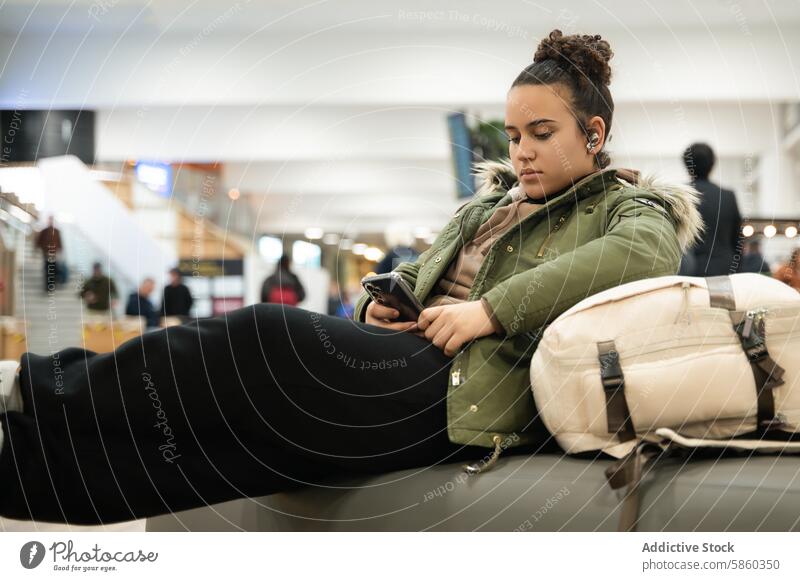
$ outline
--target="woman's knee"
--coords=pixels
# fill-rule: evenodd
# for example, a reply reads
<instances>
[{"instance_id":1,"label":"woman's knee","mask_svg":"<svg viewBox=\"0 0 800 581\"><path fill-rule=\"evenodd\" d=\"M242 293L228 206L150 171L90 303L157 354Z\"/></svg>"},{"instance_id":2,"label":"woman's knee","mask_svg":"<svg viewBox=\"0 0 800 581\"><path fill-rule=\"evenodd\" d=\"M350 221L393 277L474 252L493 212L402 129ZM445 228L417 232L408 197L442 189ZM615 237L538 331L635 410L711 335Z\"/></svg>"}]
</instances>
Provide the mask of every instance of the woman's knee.
<instances>
[{"instance_id":1,"label":"woman's knee","mask_svg":"<svg viewBox=\"0 0 800 581\"><path fill-rule=\"evenodd\" d=\"M297 307L275 303L259 303L252 306L252 315L259 324L271 324L284 326L298 322L308 315L309 311ZM246 306L245 310L249 309Z\"/></svg>"},{"instance_id":2,"label":"woman's knee","mask_svg":"<svg viewBox=\"0 0 800 581\"><path fill-rule=\"evenodd\" d=\"M273 303L258 303L251 306L257 320L272 320L282 316L285 309L292 308L281 304ZM249 310L247 307L245 310Z\"/></svg>"}]
</instances>

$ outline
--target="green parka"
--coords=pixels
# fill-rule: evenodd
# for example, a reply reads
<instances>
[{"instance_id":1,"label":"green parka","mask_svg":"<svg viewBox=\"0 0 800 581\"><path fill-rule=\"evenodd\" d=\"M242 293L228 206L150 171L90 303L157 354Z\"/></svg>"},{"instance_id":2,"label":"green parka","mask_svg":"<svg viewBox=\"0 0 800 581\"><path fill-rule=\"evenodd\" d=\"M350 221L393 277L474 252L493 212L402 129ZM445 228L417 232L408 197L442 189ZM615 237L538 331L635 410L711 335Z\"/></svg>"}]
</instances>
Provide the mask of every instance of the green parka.
<instances>
[{"instance_id":1,"label":"green parka","mask_svg":"<svg viewBox=\"0 0 800 581\"><path fill-rule=\"evenodd\" d=\"M530 359L546 326L567 309L588 296L633 280L676 274L683 251L695 240L703 225L697 209L697 193L688 186L664 183L654 179L635 179L632 171L607 169L590 174L560 194L548 198L545 204L493 243L476 276L468 300L487 299L506 335L494 334L471 341L451 360L447 401L449 438L454 443L495 447L502 441L504 447L542 442L548 435L537 416L530 384ZM418 299L423 303L466 241L471 240L479 227L497 209L512 202L506 185L517 181L508 161L482 164L478 168L484 184L481 192L456 212L431 245L414 263L403 262L394 269L409 283ZM356 303L355 319L363 322L369 298L365 293Z\"/></svg>"}]
</instances>

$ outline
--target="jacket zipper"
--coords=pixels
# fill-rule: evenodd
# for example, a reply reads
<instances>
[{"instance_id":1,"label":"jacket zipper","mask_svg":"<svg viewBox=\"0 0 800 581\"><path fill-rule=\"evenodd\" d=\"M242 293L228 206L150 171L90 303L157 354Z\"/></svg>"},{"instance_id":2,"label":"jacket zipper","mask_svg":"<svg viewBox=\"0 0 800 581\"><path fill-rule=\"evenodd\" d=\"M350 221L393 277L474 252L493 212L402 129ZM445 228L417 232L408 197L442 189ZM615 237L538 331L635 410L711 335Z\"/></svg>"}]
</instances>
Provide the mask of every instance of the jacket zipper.
<instances>
[{"instance_id":1,"label":"jacket zipper","mask_svg":"<svg viewBox=\"0 0 800 581\"><path fill-rule=\"evenodd\" d=\"M464 465L462 468L467 474L474 475L490 470L496 463L503 450L503 441L500 435L496 434L491 438L495 448L488 459ZM457 368L451 371L452 386L458 386L462 384L466 381L466 377L463 372L467 365L471 344L474 340L464 346Z\"/></svg>"},{"instance_id":2,"label":"jacket zipper","mask_svg":"<svg viewBox=\"0 0 800 581\"><path fill-rule=\"evenodd\" d=\"M492 441L494 444L494 450L488 459L464 465L462 468L468 475L475 475L491 469L496 463L503 450L503 441L500 435L496 434L492 437Z\"/></svg>"},{"instance_id":3,"label":"jacket zipper","mask_svg":"<svg viewBox=\"0 0 800 581\"><path fill-rule=\"evenodd\" d=\"M545 251L552 237L562 226L565 222L570 213L569 211L563 214L562 214L543 242L536 256L539 258L543 257Z\"/></svg>"},{"instance_id":4,"label":"jacket zipper","mask_svg":"<svg viewBox=\"0 0 800 581\"><path fill-rule=\"evenodd\" d=\"M458 364L456 368L451 370L451 382L454 387L456 387L462 384L466 381L466 376L464 372L467 363L471 346L474 340L468 343L462 348L462 352L459 358Z\"/></svg>"}]
</instances>

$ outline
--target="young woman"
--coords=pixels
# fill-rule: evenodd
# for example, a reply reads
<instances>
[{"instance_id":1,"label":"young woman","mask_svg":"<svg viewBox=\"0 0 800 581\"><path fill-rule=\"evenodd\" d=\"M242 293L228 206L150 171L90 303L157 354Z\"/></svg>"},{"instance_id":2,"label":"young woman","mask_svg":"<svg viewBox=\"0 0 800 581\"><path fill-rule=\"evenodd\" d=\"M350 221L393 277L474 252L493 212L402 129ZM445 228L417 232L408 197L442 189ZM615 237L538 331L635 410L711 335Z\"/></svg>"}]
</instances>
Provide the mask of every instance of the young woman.
<instances>
[{"instance_id":1,"label":"young woman","mask_svg":"<svg viewBox=\"0 0 800 581\"><path fill-rule=\"evenodd\" d=\"M638 181L634 172L609 169L605 148L612 122L613 104L609 90L611 49L599 36L563 36L556 30L540 43L533 61L513 83L507 97L506 118L510 162L484 165L485 188L476 198L457 211L430 248L415 262L396 267L426 307L417 322L397 322L397 313L361 298L354 322L282 305L259 304L216 318L146 334L105 355L70 348L48 357L26 354L15 385L16 362L8 363L2 383L8 412L0 415L4 439L0 455L0 516L77 523L109 523L317 484L336 474L386 471L468 459L474 472L488 468L503 449L533 451L549 439L536 415L528 376L531 355L543 328L563 311L592 293L632 280L676 273L682 251L696 235L700 226L691 189Z\"/></svg>"}]
</instances>

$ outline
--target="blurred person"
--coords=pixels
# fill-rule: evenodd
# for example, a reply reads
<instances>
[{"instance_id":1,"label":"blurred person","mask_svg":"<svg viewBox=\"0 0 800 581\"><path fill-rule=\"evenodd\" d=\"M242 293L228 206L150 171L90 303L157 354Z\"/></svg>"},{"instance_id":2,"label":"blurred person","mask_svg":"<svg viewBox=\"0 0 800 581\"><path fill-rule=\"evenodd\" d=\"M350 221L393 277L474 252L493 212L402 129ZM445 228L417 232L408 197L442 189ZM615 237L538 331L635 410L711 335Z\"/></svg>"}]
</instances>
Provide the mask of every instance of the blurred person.
<instances>
[{"instance_id":1,"label":"blurred person","mask_svg":"<svg viewBox=\"0 0 800 581\"><path fill-rule=\"evenodd\" d=\"M291 306L295 306L304 300L306 295L305 290L299 278L290 268L290 260L289 256L284 254L280 258L273 274L267 277L263 283L261 293L261 303L277 303Z\"/></svg>"},{"instance_id":2,"label":"blurred person","mask_svg":"<svg viewBox=\"0 0 800 581\"><path fill-rule=\"evenodd\" d=\"M741 218L734 192L709 181L709 176L714 166L716 159L713 149L705 143L694 143L684 151L683 159L693 187L701 194L699 209L704 225L703 235L693 249L694 261L694 276L711 276L731 274L736 271L736 262L739 251Z\"/></svg>"},{"instance_id":3,"label":"blurred person","mask_svg":"<svg viewBox=\"0 0 800 581\"><path fill-rule=\"evenodd\" d=\"M160 320L160 314L155 308L149 297L155 289L155 280L149 277L144 279L137 290L129 295L125 311L125 314L129 316L144 317L148 328L154 328L159 326Z\"/></svg>"},{"instance_id":4,"label":"blurred person","mask_svg":"<svg viewBox=\"0 0 800 581\"><path fill-rule=\"evenodd\" d=\"M764 258L761 252L761 241L757 238L747 240L745 247L745 253L741 260L738 272L745 272L760 273L772 276L771 267Z\"/></svg>"},{"instance_id":5,"label":"blurred person","mask_svg":"<svg viewBox=\"0 0 800 581\"><path fill-rule=\"evenodd\" d=\"M697 268L696 266L697 262L692 252L688 250L682 257L677 275L688 276L693 276Z\"/></svg>"},{"instance_id":6,"label":"blurred person","mask_svg":"<svg viewBox=\"0 0 800 581\"><path fill-rule=\"evenodd\" d=\"M116 300L118 296L116 287L114 281L109 277L105 275L100 262L94 262L93 267L92 276L84 282L78 295L83 299L87 309L100 313L109 311L111 307L116 305Z\"/></svg>"},{"instance_id":7,"label":"blurred person","mask_svg":"<svg viewBox=\"0 0 800 581\"><path fill-rule=\"evenodd\" d=\"M17 410L0 415L0 426L10 435L0 455L0 516L88 524L143 518L249 496L261 496L305 486L325 486L331 477L383 473L469 459L477 471L491 468L501 454L558 450L538 415L530 386L530 364L539 334L553 319L588 296L622 283L676 273L683 252L702 227L693 188L659 182L611 165L605 146L612 125L611 46L598 35L564 35L556 29L540 42L533 59L508 87L505 115L509 159L481 165L482 192L455 212L433 243L415 262L402 262L395 268L425 307L416 321L401 321L397 312L360 295L352 321L285 305L256 304L192 324L147 333L120 346L113 354L97 354L74 348L45 356L30 355L5 367L8 382L19 386L8 399ZM63 371L63 389L57 390L52 361L57 356ZM49 476L52 464L60 467L55 483Z\"/></svg>"},{"instance_id":8,"label":"blurred person","mask_svg":"<svg viewBox=\"0 0 800 581\"><path fill-rule=\"evenodd\" d=\"M342 292L337 281L333 279L331 279L329 286L327 308L327 314L333 316L337 316L337 312L340 310L343 301Z\"/></svg>"},{"instance_id":9,"label":"blurred person","mask_svg":"<svg viewBox=\"0 0 800 581\"><path fill-rule=\"evenodd\" d=\"M385 235L386 242L389 249L374 270L376 274L382 274L390 272L402 262L414 262L420 254L413 248L414 240L413 232L408 225L400 223L393 223L386 228Z\"/></svg>"},{"instance_id":10,"label":"blurred person","mask_svg":"<svg viewBox=\"0 0 800 581\"><path fill-rule=\"evenodd\" d=\"M353 320L355 312L355 303L352 298L359 296L361 289L360 285L356 283L355 288L347 288L343 289L341 302L335 314L339 317Z\"/></svg>"},{"instance_id":11,"label":"blurred person","mask_svg":"<svg viewBox=\"0 0 800 581\"><path fill-rule=\"evenodd\" d=\"M172 316L181 318L182 321L188 318L193 304L193 298L189 288L183 282L181 273L178 268L173 268L169 271L170 279L169 284L164 287L162 297L161 310L161 314L168 317Z\"/></svg>"},{"instance_id":12,"label":"blurred person","mask_svg":"<svg viewBox=\"0 0 800 581\"><path fill-rule=\"evenodd\" d=\"M63 251L63 245L60 230L54 226L54 218L51 214L48 218L47 226L37 233L34 244L36 248L42 252L43 257L44 289L45 294L49 290L53 290L64 282L59 272L61 255Z\"/></svg>"},{"instance_id":13,"label":"blurred person","mask_svg":"<svg viewBox=\"0 0 800 581\"><path fill-rule=\"evenodd\" d=\"M800 292L800 249L795 249L791 254L789 261L779 266L775 274L775 277Z\"/></svg>"},{"instance_id":14,"label":"blurred person","mask_svg":"<svg viewBox=\"0 0 800 581\"><path fill-rule=\"evenodd\" d=\"M328 306L327 311L328 315L351 319L353 318L355 305L350 298L353 294L350 289L341 288L336 280L332 280L329 289Z\"/></svg>"}]
</instances>

